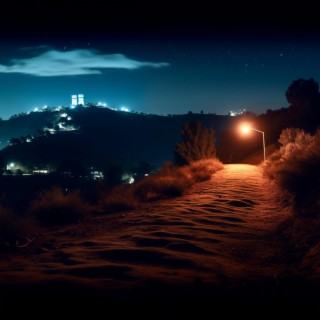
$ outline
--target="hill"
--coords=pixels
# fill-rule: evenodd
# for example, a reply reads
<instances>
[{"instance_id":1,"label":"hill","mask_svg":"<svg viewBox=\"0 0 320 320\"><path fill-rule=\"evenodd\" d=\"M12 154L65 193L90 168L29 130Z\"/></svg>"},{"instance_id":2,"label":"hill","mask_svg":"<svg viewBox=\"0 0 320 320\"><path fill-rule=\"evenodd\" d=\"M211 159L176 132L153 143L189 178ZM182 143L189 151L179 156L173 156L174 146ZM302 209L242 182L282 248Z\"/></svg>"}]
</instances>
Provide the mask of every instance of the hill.
<instances>
[{"instance_id":1,"label":"hill","mask_svg":"<svg viewBox=\"0 0 320 320\"><path fill-rule=\"evenodd\" d=\"M184 122L199 120L205 126L214 126L217 135L226 128L230 127L234 121L233 117L208 114L192 114L165 116L140 114L117 111L106 108L92 107L79 107L75 109L65 108L59 111L40 113L39 120L36 124L33 120L34 113L10 120L7 125L19 123L22 128L28 128L24 131L20 131L18 137L23 132L29 134L29 138L11 139L11 145L1 150L0 155L4 164L12 162L19 164L25 167L40 167L47 166L56 167L66 162L75 161L80 162L86 167L97 167L103 169L114 164L127 167L141 163L149 163L156 167L166 160L173 160L173 151L175 144L181 140L180 131ZM34 134L30 134L32 125L39 130Z\"/></svg>"},{"instance_id":2,"label":"hill","mask_svg":"<svg viewBox=\"0 0 320 320\"><path fill-rule=\"evenodd\" d=\"M195 114L173 115L163 116L117 111L92 105L88 107L66 108L59 108L15 116L6 121L0 121L0 138L7 141L12 137L21 137L12 139L10 145L0 151L0 157L3 169L9 163L14 163L24 171L31 168L47 168L51 170L71 165L79 171L90 167L102 170L107 169L115 165L124 169L144 163L148 163L155 168L161 165L164 161L173 160L173 151L177 142L181 141L181 130L183 123L199 120L203 126L214 127L216 140L218 144L218 158L225 163L246 163L257 164L263 160L262 137L259 132L254 132L246 137L240 134L239 129L240 122L247 122L254 128L264 132L267 157L273 152L278 145L278 139L282 130L289 127L301 128L307 132L314 133L320 125L320 100L319 85L312 79L307 80L299 79L291 84L286 92L286 97L291 106L277 110L267 110L266 114L256 115L249 112L235 117L211 114Z\"/></svg>"}]
</instances>

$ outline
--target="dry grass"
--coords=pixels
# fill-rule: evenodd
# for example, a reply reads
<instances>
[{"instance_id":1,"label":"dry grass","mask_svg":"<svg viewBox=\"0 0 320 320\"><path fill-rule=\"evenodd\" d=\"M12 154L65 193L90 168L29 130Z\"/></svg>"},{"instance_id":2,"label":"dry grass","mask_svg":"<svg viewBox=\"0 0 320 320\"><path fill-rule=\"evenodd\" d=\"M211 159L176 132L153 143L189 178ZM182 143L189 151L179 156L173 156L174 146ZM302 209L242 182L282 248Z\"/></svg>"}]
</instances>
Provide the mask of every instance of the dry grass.
<instances>
[{"instance_id":1,"label":"dry grass","mask_svg":"<svg viewBox=\"0 0 320 320\"><path fill-rule=\"evenodd\" d=\"M223 168L223 164L219 161L215 159L210 160L202 160L194 162L189 165L181 167L177 166L170 162L165 162L160 170L154 174L146 177L131 185L123 185L115 187L107 193L100 196L99 211L106 212L116 212L134 209L142 202L153 201L168 198L182 196L194 183L210 179L213 173Z\"/></svg>"},{"instance_id":2,"label":"dry grass","mask_svg":"<svg viewBox=\"0 0 320 320\"><path fill-rule=\"evenodd\" d=\"M146 177L134 185L133 186L135 195L139 201L151 201L166 198L181 196L196 182L203 181L210 179L213 173L223 168L222 163L214 159L212 160L202 160L194 162L189 165L181 167L176 166L170 162L166 162L160 170L156 174Z\"/></svg>"},{"instance_id":3,"label":"dry grass","mask_svg":"<svg viewBox=\"0 0 320 320\"><path fill-rule=\"evenodd\" d=\"M192 178L193 182L199 182L203 181L210 180L212 174L219 170L223 169L223 165L219 160L215 159L204 159L206 160L201 160L194 162L193 162L188 166L185 167L185 170L188 171Z\"/></svg>"},{"instance_id":4,"label":"dry grass","mask_svg":"<svg viewBox=\"0 0 320 320\"><path fill-rule=\"evenodd\" d=\"M269 159L264 166L264 170L271 178L275 179L284 190L288 191L292 198L292 204L296 214L302 216L318 216L320 212L320 150L320 132L318 131L316 135L312 136L303 132L302 130L292 129L292 133L290 136L290 129L286 129L279 140L283 144L281 148L275 152Z\"/></svg>"},{"instance_id":5,"label":"dry grass","mask_svg":"<svg viewBox=\"0 0 320 320\"><path fill-rule=\"evenodd\" d=\"M31 225L30 221L26 221L23 219L18 217L12 212L4 207L0 206L0 251L1 251L15 247L23 243L25 243L29 232L30 233L35 229Z\"/></svg>"},{"instance_id":6,"label":"dry grass","mask_svg":"<svg viewBox=\"0 0 320 320\"><path fill-rule=\"evenodd\" d=\"M115 187L105 196L100 200L99 206L103 211L108 212L116 212L134 209L137 206L138 202L136 198L134 197L133 192L133 188L129 185L121 185Z\"/></svg>"},{"instance_id":7,"label":"dry grass","mask_svg":"<svg viewBox=\"0 0 320 320\"><path fill-rule=\"evenodd\" d=\"M77 222L83 218L90 210L89 206L82 200L80 195L78 191L66 192L58 187L52 187L50 190L40 193L39 198L33 201L30 207L29 212L41 225L46 226L55 226L68 224Z\"/></svg>"}]
</instances>

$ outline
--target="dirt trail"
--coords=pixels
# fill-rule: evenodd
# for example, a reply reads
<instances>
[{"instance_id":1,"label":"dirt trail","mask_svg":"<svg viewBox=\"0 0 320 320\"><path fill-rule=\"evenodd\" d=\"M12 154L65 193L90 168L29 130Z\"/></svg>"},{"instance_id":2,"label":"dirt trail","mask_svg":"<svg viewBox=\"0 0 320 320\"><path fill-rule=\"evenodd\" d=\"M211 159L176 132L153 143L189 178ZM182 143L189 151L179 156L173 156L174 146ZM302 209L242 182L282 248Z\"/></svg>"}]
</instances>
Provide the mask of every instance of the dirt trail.
<instances>
[{"instance_id":1,"label":"dirt trail","mask_svg":"<svg viewBox=\"0 0 320 320\"><path fill-rule=\"evenodd\" d=\"M61 282L86 286L104 291L120 289L139 288L152 284L187 285L207 284L228 287L235 283L250 281L250 279L274 279L278 267L266 265L265 255L269 252L268 242L263 236L274 229L289 213L280 206L279 191L267 178L263 177L261 169L250 165L226 165L224 169L213 175L211 180L197 184L186 196L147 204L134 211L118 214L93 217L78 225L50 230L47 234L43 235L43 241L39 248L26 254L17 253L1 259L0 283L9 289L12 284L32 284L33 288L37 288L37 284Z\"/></svg>"}]
</instances>

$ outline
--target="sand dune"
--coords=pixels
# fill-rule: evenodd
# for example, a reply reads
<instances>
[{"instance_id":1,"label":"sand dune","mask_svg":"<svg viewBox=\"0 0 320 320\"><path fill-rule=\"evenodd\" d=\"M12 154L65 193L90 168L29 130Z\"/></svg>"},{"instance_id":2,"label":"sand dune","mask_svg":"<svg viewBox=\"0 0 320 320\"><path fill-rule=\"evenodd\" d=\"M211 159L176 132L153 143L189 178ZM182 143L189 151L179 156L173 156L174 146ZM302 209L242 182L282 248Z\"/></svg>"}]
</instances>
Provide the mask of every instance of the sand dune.
<instances>
[{"instance_id":1,"label":"sand dune","mask_svg":"<svg viewBox=\"0 0 320 320\"><path fill-rule=\"evenodd\" d=\"M38 237L32 247L25 248L20 252L1 257L0 281L3 294L13 295L19 292L49 293L80 292L84 295L107 296L116 299L148 299L154 294L173 298L189 295L224 297L231 295L253 295L261 293L268 286L270 294L279 291L279 280L285 273L285 266L274 262L272 258L278 250L270 236L278 224L289 216L290 212L282 206L282 195L273 183L263 176L260 168L249 165L226 165L224 169L214 174L210 181L197 184L183 197L145 204L137 210L116 214L93 216L79 224L64 228L51 229Z\"/></svg>"}]
</instances>

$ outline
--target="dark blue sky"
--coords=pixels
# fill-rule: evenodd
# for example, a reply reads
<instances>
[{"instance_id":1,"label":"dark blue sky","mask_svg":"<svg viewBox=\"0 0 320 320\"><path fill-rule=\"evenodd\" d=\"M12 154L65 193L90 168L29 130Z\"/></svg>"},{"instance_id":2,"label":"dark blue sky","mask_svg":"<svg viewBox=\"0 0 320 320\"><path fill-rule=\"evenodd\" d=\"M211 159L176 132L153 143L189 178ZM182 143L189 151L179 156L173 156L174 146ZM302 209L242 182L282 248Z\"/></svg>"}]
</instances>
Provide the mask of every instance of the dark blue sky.
<instances>
[{"instance_id":1,"label":"dark blue sky","mask_svg":"<svg viewBox=\"0 0 320 320\"><path fill-rule=\"evenodd\" d=\"M279 27L257 27L229 28L224 25L179 26L165 26L145 23L134 28L128 23L112 25L113 20L108 23L90 23L84 21L77 25L64 22L60 25L53 25L53 19L46 25L43 19L24 26L27 32L20 28L1 34L0 73L0 117L7 118L13 114L31 110L35 107L69 105L71 94L84 93L86 102L95 102L102 101L113 107L127 106L131 109L147 113L165 114L175 114L200 111L226 114L231 110L245 109L258 113L287 106L285 91L294 79L312 77L320 81L320 46L317 33L310 33L310 28L286 29Z\"/></svg>"}]
</instances>

